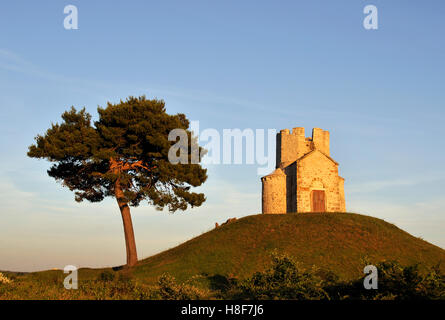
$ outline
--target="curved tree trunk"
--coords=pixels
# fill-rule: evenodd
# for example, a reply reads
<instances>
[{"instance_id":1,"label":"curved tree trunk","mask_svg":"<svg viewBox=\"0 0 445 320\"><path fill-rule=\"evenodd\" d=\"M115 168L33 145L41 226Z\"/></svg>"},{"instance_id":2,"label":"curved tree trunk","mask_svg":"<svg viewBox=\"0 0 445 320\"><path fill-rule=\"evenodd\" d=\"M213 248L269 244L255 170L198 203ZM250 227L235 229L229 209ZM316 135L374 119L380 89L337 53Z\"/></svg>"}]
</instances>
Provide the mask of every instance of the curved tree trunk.
<instances>
[{"instance_id":1,"label":"curved tree trunk","mask_svg":"<svg viewBox=\"0 0 445 320\"><path fill-rule=\"evenodd\" d=\"M115 195L122 215L126 246L127 262L127 266L135 266L138 260L135 240L133 227L129 205L125 202L121 200L125 198L123 196L123 192L118 179L115 183Z\"/></svg>"}]
</instances>

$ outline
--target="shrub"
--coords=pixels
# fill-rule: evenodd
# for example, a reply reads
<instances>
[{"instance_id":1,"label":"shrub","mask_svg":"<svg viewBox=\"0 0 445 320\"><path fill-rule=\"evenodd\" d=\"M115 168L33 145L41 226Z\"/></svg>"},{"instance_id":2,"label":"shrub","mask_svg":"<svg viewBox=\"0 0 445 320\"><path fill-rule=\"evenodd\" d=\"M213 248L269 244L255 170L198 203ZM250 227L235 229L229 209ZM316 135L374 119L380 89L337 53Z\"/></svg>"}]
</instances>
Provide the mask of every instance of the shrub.
<instances>
[{"instance_id":1,"label":"shrub","mask_svg":"<svg viewBox=\"0 0 445 320\"><path fill-rule=\"evenodd\" d=\"M106 282L109 282L114 280L115 276L112 272L107 270L107 271L102 272L99 277L99 280Z\"/></svg>"},{"instance_id":2,"label":"shrub","mask_svg":"<svg viewBox=\"0 0 445 320\"><path fill-rule=\"evenodd\" d=\"M330 299L327 293L324 289L324 282L322 278L318 276L315 268L309 271L301 267L301 265L288 256L275 253L272 256L272 267L268 270L264 272L257 272L251 277L243 281L240 281L238 285L238 293L236 298L247 299L291 299L302 300L325 299Z\"/></svg>"},{"instance_id":3,"label":"shrub","mask_svg":"<svg viewBox=\"0 0 445 320\"><path fill-rule=\"evenodd\" d=\"M428 269L425 273L420 273L418 265L404 266L394 261L384 261L376 265L378 272L378 289L365 290L363 284L364 277L349 283L339 284L326 290L330 292L336 291L339 297L346 299L394 300L408 300L431 299L445 299L445 277L440 271L439 266Z\"/></svg>"},{"instance_id":4,"label":"shrub","mask_svg":"<svg viewBox=\"0 0 445 320\"><path fill-rule=\"evenodd\" d=\"M0 283L4 284L8 284L12 282L12 280L11 280L4 275L5 274L0 273Z\"/></svg>"},{"instance_id":5,"label":"shrub","mask_svg":"<svg viewBox=\"0 0 445 320\"><path fill-rule=\"evenodd\" d=\"M163 274L158 281L158 290L159 298L167 300L184 300L205 299L209 297L209 293L196 287L186 283L177 283L175 278L168 274Z\"/></svg>"}]
</instances>

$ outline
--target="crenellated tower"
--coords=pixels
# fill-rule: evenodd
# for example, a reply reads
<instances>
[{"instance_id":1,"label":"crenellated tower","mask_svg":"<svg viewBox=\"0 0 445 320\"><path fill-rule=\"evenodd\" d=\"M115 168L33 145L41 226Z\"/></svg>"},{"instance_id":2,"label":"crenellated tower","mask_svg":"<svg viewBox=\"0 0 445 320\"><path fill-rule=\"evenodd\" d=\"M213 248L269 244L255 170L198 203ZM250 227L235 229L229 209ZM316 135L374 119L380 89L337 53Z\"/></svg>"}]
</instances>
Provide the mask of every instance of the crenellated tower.
<instances>
[{"instance_id":1,"label":"crenellated tower","mask_svg":"<svg viewBox=\"0 0 445 320\"><path fill-rule=\"evenodd\" d=\"M322 212L345 211L344 188L344 179L338 175L338 163L330 157L330 132L319 128L313 128L311 137L306 137L304 127L292 128L292 132L288 129L281 130L276 136L276 170L271 174L262 178L262 203L263 213L276 213L322 211Z\"/></svg>"}]
</instances>

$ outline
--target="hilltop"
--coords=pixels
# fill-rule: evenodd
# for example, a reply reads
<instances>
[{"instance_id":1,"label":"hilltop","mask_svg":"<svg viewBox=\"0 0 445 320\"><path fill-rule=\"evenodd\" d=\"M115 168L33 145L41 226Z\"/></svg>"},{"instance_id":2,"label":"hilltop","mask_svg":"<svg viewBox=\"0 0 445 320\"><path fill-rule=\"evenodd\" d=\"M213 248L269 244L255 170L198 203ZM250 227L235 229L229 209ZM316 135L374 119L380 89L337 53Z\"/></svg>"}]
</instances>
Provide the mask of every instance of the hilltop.
<instances>
[{"instance_id":1,"label":"hilltop","mask_svg":"<svg viewBox=\"0 0 445 320\"><path fill-rule=\"evenodd\" d=\"M395 226L383 220L363 215L348 213L309 213L303 214L269 215L254 215L245 217L205 233L178 246L140 261L132 273L136 278L152 283L160 274L168 272L180 280L185 280L195 275L213 275L234 276L242 278L250 275L254 272L264 270L270 263L270 254L275 250L290 255L307 267L316 266L324 270L332 271L342 279L346 280L362 276L365 263L376 263L386 260L395 260L406 266L419 263L421 267L430 267L442 261L441 270L444 271L445 263L445 250L413 236Z\"/></svg>"}]
</instances>

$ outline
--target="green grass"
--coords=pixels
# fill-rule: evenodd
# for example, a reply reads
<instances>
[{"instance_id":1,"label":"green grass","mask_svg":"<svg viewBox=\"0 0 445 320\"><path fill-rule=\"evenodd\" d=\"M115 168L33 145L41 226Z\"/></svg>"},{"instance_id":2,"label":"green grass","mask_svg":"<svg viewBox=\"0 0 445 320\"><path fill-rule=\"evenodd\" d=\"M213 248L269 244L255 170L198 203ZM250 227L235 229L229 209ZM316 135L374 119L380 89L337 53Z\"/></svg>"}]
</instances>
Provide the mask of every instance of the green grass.
<instances>
[{"instance_id":1,"label":"green grass","mask_svg":"<svg viewBox=\"0 0 445 320\"><path fill-rule=\"evenodd\" d=\"M391 224L379 219L363 215L348 213L309 213L303 214L269 215L256 215L248 216L203 234L176 247L140 261L134 272L134 276L149 283L166 271L180 280L185 280L196 274L233 276L244 278L256 271L261 271L270 265L270 253L275 250L292 256L306 267L316 266L333 272L343 279L351 279L363 276L364 260L371 263L389 260L396 260L402 264L409 265L419 263L423 267L429 267L443 261L441 271L445 270L445 250L413 236Z\"/></svg>"},{"instance_id":2,"label":"green grass","mask_svg":"<svg viewBox=\"0 0 445 320\"><path fill-rule=\"evenodd\" d=\"M30 273L20 273L6 272L6 276L13 278L14 284L7 288L0 284L0 298L41 299L139 298L138 294L118 283L113 289L98 280L104 271L114 273L116 278L128 278L137 284L137 291L152 287L163 273L168 273L181 282L186 281L193 277L198 286L204 289L210 289L219 279L234 278L245 279L257 271L263 271L271 265L271 253L274 251L291 256L307 268L315 266L326 271L332 271L342 280L359 279L363 274L363 269L366 264L376 264L383 261L397 261L403 265L419 264L421 270L441 263L440 270L445 272L445 250L413 236L391 224L377 218L351 213L308 213L303 214L269 215L252 215L212 230L190 240L176 247L142 260L132 269L113 268L89 269L79 269L79 286L84 286L82 290L64 290L62 281L66 275L61 271L46 271Z\"/></svg>"}]
</instances>

